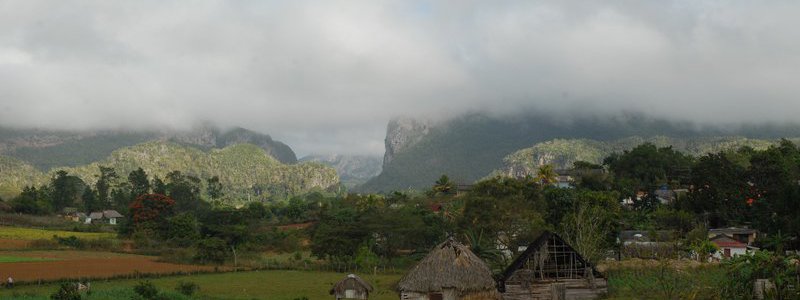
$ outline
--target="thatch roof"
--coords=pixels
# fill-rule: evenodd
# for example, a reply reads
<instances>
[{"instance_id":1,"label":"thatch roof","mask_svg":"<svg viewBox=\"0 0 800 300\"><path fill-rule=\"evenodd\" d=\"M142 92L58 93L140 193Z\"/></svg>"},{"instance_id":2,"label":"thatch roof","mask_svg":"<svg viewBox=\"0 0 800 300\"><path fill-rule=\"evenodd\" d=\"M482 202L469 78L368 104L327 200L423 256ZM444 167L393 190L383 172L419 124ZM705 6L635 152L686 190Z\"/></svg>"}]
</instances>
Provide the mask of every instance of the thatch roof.
<instances>
[{"instance_id":1,"label":"thatch roof","mask_svg":"<svg viewBox=\"0 0 800 300\"><path fill-rule=\"evenodd\" d=\"M356 290L361 291L372 292L373 288L370 284L363 280L359 277L353 274L349 274L346 278L336 283L331 289L329 293L333 295L334 294L344 294L345 290Z\"/></svg>"},{"instance_id":2,"label":"thatch roof","mask_svg":"<svg viewBox=\"0 0 800 300\"><path fill-rule=\"evenodd\" d=\"M431 252L411 269L398 283L398 290L402 292L415 292L419 293L442 292L444 288L454 288L462 295L473 293L487 293L498 296L496 285L489 267L467 247L451 238L433 248ZM491 299L491 297L486 297L482 299Z\"/></svg>"}]
</instances>

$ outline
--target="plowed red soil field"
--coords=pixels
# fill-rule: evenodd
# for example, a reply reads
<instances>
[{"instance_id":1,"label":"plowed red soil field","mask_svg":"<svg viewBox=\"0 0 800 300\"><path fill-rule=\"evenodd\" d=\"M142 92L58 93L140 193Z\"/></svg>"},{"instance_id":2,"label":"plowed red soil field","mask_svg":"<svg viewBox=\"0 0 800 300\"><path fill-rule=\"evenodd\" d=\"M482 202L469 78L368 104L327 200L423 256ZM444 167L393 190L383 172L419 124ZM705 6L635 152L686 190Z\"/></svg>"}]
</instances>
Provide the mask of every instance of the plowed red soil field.
<instances>
[{"instance_id":1,"label":"plowed red soil field","mask_svg":"<svg viewBox=\"0 0 800 300\"><path fill-rule=\"evenodd\" d=\"M23 249L28 245L29 241L25 240L5 239L0 239L0 250L8 250L19 249Z\"/></svg>"},{"instance_id":2,"label":"plowed red soil field","mask_svg":"<svg viewBox=\"0 0 800 300\"><path fill-rule=\"evenodd\" d=\"M0 255L28 257L50 258L54 261L0 263L0 275L5 276L11 276L18 281L32 281L43 280L92 278L107 277L139 273L155 273L164 274L176 272L187 272L210 271L215 268L208 266L184 265L160 262L156 261L157 257L104 252L74 251L0 251Z\"/></svg>"}]
</instances>

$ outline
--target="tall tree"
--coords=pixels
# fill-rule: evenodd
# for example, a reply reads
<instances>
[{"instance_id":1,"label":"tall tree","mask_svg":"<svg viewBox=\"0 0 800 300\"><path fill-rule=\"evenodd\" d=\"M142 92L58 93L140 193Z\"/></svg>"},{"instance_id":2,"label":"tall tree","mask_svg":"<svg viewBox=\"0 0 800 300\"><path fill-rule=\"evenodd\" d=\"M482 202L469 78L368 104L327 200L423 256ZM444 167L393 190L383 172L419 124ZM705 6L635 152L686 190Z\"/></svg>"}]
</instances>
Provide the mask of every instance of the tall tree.
<instances>
[{"instance_id":1,"label":"tall tree","mask_svg":"<svg viewBox=\"0 0 800 300\"><path fill-rule=\"evenodd\" d=\"M538 183L546 185L553 184L557 182L558 175L555 171L553 165L546 164L539 167L535 179Z\"/></svg>"},{"instance_id":2,"label":"tall tree","mask_svg":"<svg viewBox=\"0 0 800 300\"><path fill-rule=\"evenodd\" d=\"M141 167L129 173L128 178L128 182L130 185L130 199L132 200L141 195L150 193L150 183L147 174Z\"/></svg>"},{"instance_id":3,"label":"tall tree","mask_svg":"<svg viewBox=\"0 0 800 300\"><path fill-rule=\"evenodd\" d=\"M104 208L102 204L98 200L97 196L94 190L90 187L86 187L82 195L82 201L85 209L87 213L90 212L102 210Z\"/></svg>"},{"instance_id":4,"label":"tall tree","mask_svg":"<svg viewBox=\"0 0 800 300\"><path fill-rule=\"evenodd\" d=\"M207 186L207 193L209 197L213 200L217 200L221 198L223 195L223 187L218 176L214 176L206 180Z\"/></svg>"},{"instance_id":5,"label":"tall tree","mask_svg":"<svg viewBox=\"0 0 800 300\"><path fill-rule=\"evenodd\" d=\"M114 181L118 178L118 176L113 168L109 167L100 166L99 169L100 173L97 180L96 184L96 188L98 197L98 201L103 204L104 207L110 207L114 204L111 203L111 192Z\"/></svg>"},{"instance_id":6,"label":"tall tree","mask_svg":"<svg viewBox=\"0 0 800 300\"><path fill-rule=\"evenodd\" d=\"M51 180L52 198L52 205L54 210L61 211L63 208L73 206L75 201L78 197L79 189L84 183L78 178L73 176L69 176L67 171L59 170Z\"/></svg>"},{"instance_id":7,"label":"tall tree","mask_svg":"<svg viewBox=\"0 0 800 300\"><path fill-rule=\"evenodd\" d=\"M166 185L158 176L154 176L153 180L152 181L152 190L154 194L158 194L165 195L167 194L167 189Z\"/></svg>"}]
</instances>

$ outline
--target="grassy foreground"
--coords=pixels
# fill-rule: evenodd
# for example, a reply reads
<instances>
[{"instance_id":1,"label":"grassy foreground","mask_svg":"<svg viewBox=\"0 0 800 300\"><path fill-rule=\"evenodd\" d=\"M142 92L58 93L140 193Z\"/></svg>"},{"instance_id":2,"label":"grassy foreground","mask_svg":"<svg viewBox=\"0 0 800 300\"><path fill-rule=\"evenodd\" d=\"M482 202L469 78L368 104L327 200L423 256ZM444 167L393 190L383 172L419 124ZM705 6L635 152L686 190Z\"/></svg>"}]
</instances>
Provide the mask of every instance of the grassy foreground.
<instances>
[{"instance_id":1,"label":"grassy foreground","mask_svg":"<svg viewBox=\"0 0 800 300\"><path fill-rule=\"evenodd\" d=\"M30 262L51 261L55 259L50 258L28 257L20 256L0 255L0 263L5 263L26 262Z\"/></svg>"},{"instance_id":2,"label":"grassy foreground","mask_svg":"<svg viewBox=\"0 0 800 300\"><path fill-rule=\"evenodd\" d=\"M55 230L47 230L27 228L15 227L0 226L0 239L22 240L51 239L55 235L61 237L75 236L82 239L92 239L113 238L117 235L113 233L78 232Z\"/></svg>"},{"instance_id":3,"label":"grassy foreground","mask_svg":"<svg viewBox=\"0 0 800 300\"><path fill-rule=\"evenodd\" d=\"M303 271L273 270L271 271L259 271L170 277L151 279L149 280L163 291L174 292L174 288L181 282L193 282L200 286L199 299L262 299L291 300L305 296L311 300L332 298L328 293L333 284L347 275L342 273ZM19 286L11 290L0 290L0 298L5 299L30 300L49 299L49 295L58 289L58 284L47 284L43 285ZM115 280L113 281L97 281L91 283L94 293L87 299L113 299L114 294L118 297L121 293L128 293L138 280ZM399 280L401 275L370 275L358 274L375 287L375 291L370 295L370 299L386 300L399 298L392 286Z\"/></svg>"}]
</instances>

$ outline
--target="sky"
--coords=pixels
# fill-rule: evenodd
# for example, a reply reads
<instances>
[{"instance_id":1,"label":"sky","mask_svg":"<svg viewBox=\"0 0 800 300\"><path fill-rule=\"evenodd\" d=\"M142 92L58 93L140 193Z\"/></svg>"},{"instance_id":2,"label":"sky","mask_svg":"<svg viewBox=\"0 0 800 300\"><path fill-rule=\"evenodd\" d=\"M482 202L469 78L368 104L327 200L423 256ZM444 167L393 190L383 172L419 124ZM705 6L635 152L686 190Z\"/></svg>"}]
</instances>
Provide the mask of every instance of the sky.
<instances>
[{"instance_id":1,"label":"sky","mask_svg":"<svg viewBox=\"0 0 800 300\"><path fill-rule=\"evenodd\" d=\"M207 121L222 126L240 126L267 133L291 146L301 156L308 153L383 154L386 124L395 115L445 119L468 111L489 111L502 114L529 108L557 112L612 114L622 111L638 111L669 118L709 123L794 121L800 110L800 1L640 1L366 1L72 1L0 0L0 126L70 129L185 129Z\"/></svg>"}]
</instances>

